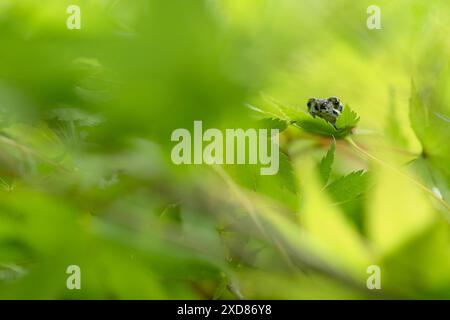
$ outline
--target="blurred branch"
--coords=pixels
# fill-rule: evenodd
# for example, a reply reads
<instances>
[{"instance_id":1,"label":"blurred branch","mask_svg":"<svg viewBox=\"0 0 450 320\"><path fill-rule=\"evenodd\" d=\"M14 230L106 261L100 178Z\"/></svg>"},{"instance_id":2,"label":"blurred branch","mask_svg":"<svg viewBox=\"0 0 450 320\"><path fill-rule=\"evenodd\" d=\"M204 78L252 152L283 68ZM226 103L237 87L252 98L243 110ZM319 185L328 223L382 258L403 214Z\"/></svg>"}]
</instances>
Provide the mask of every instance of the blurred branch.
<instances>
[{"instance_id":1,"label":"blurred branch","mask_svg":"<svg viewBox=\"0 0 450 320\"><path fill-rule=\"evenodd\" d=\"M320 259L310 255L302 250L293 247L286 238L286 235L280 233L280 238L270 235L268 230L264 228L257 216L257 211L253 204L262 202L267 205L264 197L259 195L255 195L255 199L250 199L245 195L246 191L237 186L234 182L228 175L222 167L218 166L214 166L214 171L218 173L220 177L224 180L238 200L239 204L245 208L257 227L264 236L266 238L274 244L290 268L295 272L300 271L306 275L308 274L300 266L306 267L310 270L319 272L358 291L367 295L371 295L379 297L386 296L386 293L368 292L366 286L343 272L331 266ZM289 229L297 235L301 230L294 231L295 225ZM395 293L389 293L389 296L395 297Z\"/></svg>"},{"instance_id":2,"label":"blurred branch","mask_svg":"<svg viewBox=\"0 0 450 320\"><path fill-rule=\"evenodd\" d=\"M297 269L284 249L277 239L272 238L262 225L258 218L253 206L250 200L244 196L244 193L240 191L233 181L223 169L219 166L213 166L214 169L225 182L236 197L240 203L246 210L252 220L255 224L259 230L266 238L274 243L284 259L285 259L289 267L290 267L294 270Z\"/></svg>"},{"instance_id":3,"label":"blurred branch","mask_svg":"<svg viewBox=\"0 0 450 320\"><path fill-rule=\"evenodd\" d=\"M60 164L50 159L49 159L35 150L27 146L23 145L12 139L5 136L0 135L0 143L11 146L16 148L23 153L29 155L33 156L39 159L44 162L48 163L62 171L68 173L71 171Z\"/></svg>"}]
</instances>

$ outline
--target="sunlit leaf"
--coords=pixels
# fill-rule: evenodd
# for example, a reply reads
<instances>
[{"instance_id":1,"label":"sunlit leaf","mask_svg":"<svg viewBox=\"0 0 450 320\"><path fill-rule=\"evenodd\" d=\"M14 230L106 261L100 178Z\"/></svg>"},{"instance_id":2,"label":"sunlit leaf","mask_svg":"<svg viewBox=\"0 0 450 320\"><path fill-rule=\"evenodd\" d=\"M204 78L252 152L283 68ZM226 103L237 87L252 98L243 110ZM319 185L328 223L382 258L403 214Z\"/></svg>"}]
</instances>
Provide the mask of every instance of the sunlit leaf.
<instances>
[{"instance_id":1,"label":"sunlit leaf","mask_svg":"<svg viewBox=\"0 0 450 320\"><path fill-rule=\"evenodd\" d=\"M426 194L417 185L412 184L410 180L394 171L384 167L378 167L374 173L375 185L372 195L369 200L369 208L366 227L368 235L374 246L381 254L386 254L391 253L406 242L417 236L438 218L432 207Z\"/></svg>"},{"instance_id":2,"label":"sunlit leaf","mask_svg":"<svg viewBox=\"0 0 450 320\"><path fill-rule=\"evenodd\" d=\"M336 147L336 142L333 140L332 144L331 142L330 148L320 162L319 161L318 167L321 178L325 185L328 181L334 159L334 155Z\"/></svg>"},{"instance_id":3,"label":"sunlit leaf","mask_svg":"<svg viewBox=\"0 0 450 320\"><path fill-rule=\"evenodd\" d=\"M356 230L339 209L331 204L331 202L326 193L321 190L319 181L311 167L308 167L308 163L303 164L299 162L298 170L301 181L304 188L300 214L300 220L307 233L320 251L324 256L332 258L337 263L347 267L354 271L355 275L362 275L365 271L369 257L362 239ZM302 162L307 162L305 158Z\"/></svg>"},{"instance_id":4,"label":"sunlit leaf","mask_svg":"<svg viewBox=\"0 0 450 320\"><path fill-rule=\"evenodd\" d=\"M336 127L340 130L345 130L349 132L348 130L350 130L355 127L359 121L359 117L357 113L351 109L348 105L346 105L341 115L337 118L336 123Z\"/></svg>"},{"instance_id":5,"label":"sunlit leaf","mask_svg":"<svg viewBox=\"0 0 450 320\"><path fill-rule=\"evenodd\" d=\"M353 200L360 195L365 192L368 181L368 174L362 170L360 171L356 171L349 174L341 177L335 180L328 185L326 189L337 203L342 203Z\"/></svg>"}]
</instances>

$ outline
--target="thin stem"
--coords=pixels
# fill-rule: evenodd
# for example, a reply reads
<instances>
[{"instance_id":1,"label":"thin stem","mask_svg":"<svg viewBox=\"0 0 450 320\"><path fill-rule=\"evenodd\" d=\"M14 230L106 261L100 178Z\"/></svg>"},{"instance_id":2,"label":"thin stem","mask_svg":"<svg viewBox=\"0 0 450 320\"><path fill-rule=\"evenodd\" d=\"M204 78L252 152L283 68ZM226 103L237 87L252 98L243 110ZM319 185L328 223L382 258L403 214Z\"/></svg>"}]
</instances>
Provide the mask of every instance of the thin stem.
<instances>
[{"instance_id":1,"label":"thin stem","mask_svg":"<svg viewBox=\"0 0 450 320\"><path fill-rule=\"evenodd\" d=\"M227 285L227 289L239 300L245 300L245 298L236 286L230 281L231 282Z\"/></svg>"},{"instance_id":2,"label":"thin stem","mask_svg":"<svg viewBox=\"0 0 450 320\"><path fill-rule=\"evenodd\" d=\"M348 141L351 146L371 159L377 162L390 169L396 173L406 178L416 185L417 186L429 194L437 200L450 212L450 207L448 203L443 199L434 193L434 192L424 185L410 176L406 174L400 170L390 165L384 161L371 154L356 144L352 138L347 136L346 141Z\"/></svg>"}]
</instances>

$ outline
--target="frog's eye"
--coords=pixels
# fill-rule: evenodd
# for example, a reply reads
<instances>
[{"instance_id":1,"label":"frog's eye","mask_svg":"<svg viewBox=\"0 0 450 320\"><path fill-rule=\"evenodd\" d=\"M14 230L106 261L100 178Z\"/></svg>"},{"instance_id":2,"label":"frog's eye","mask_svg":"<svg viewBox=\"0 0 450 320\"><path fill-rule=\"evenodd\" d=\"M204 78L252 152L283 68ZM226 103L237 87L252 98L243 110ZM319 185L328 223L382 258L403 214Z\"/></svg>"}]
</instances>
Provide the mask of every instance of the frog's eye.
<instances>
[{"instance_id":1,"label":"frog's eye","mask_svg":"<svg viewBox=\"0 0 450 320\"><path fill-rule=\"evenodd\" d=\"M314 105L315 99L314 98L310 98L307 103L308 108L310 108Z\"/></svg>"},{"instance_id":2,"label":"frog's eye","mask_svg":"<svg viewBox=\"0 0 450 320\"><path fill-rule=\"evenodd\" d=\"M328 97L328 101L332 102L334 105L335 103L335 105L340 103L340 100L338 98L334 97L330 97L329 99Z\"/></svg>"}]
</instances>

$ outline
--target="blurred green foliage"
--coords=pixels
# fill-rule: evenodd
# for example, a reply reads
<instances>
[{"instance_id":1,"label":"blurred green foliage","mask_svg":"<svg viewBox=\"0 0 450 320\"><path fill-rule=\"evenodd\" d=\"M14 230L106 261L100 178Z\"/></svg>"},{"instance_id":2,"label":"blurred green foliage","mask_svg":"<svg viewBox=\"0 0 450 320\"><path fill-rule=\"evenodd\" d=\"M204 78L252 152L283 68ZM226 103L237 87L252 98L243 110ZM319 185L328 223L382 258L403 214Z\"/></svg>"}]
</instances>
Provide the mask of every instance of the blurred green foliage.
<instances>
[{"instance_id":1,"label":"blurred green foliage","mask_svg":"<svg viewBox=\"0 0 450 320\"><path fill-rule=\"evenodd\" d=\"M366 25L368 1L224 0L44 0L0 0L0 255L0 298L53 299L305 299L450 298L450 148L449 1L380 1L382 30L369 30ZM178 128L192 129L194 120L202 120L205 128L277 128L281 130L280 172L274 176L261 176L257 165L197 166L175 166L170 162L171 132ZM347 107L335 126L306 114L306 99L313 97L339 96ZM66 29L67 8L71 3L81 6L81 30ZM81 290L66 289L66 269L70 265L81 266ZM367 290L368 265L380 265L382 290Z\"/></svg>"}]
</instances>

